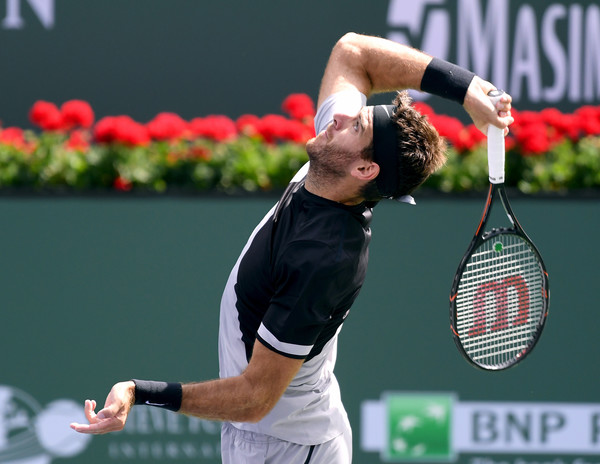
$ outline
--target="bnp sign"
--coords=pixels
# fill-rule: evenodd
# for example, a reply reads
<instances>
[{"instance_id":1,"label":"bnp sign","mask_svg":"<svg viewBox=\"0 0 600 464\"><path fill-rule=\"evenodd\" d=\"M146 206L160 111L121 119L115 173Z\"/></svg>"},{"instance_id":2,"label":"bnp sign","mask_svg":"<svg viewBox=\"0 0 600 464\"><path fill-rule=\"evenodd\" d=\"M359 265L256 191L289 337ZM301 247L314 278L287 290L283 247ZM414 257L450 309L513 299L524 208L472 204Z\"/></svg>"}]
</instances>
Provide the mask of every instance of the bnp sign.
<instances>
[{"instance_id":1,"label":"bnp sign","mask_svg":"<svg viewBox=\"0 0 600 464\"><path fill-rule=\"evenodd\" d=\"M447 459L453 457L452 437L452 415L454 399L452 395L397 395L387 395L385 399L387 440L385 444L384 455L388 461L402 461L417 458L431 460Z\"/></svg>"},{"instance_id":2,"label":"bnp sign","mask_svg":"<svg viewBox=\"0 0 600 464\"><path fill-rule=\"evenodd\" d=\"M600 454L600 404L508 402L462 402L452 393L385 393L379 401L365 401L362 405L361 430L361 447L364 451L379 452L383 462L404 462L455 461L459 454L498 455L585 455Z\"/></svg>"}]
</instances>

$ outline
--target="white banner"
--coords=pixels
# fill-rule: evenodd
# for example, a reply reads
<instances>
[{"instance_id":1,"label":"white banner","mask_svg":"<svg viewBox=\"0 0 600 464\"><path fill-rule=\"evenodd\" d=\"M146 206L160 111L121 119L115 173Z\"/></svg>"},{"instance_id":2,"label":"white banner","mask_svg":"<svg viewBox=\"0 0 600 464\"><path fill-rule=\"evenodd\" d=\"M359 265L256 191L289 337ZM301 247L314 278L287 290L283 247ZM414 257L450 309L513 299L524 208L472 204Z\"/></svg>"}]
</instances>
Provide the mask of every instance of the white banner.
<instances>
[{"instance_id":1,"label":"white banner","mask_svg":"<svg viewBox=\"0 0 600 464\"><path fill-rule=\"evenodd\" d=\"M383 393L381 400L363 402L361 410L361 448L365 451L380 452L386 462L399 462L419 458L453 461L458 453L480 454L547 455L600 455L600 404L532 402L460 402L454 393L399 393Z\"/></svg>"},{"instance_id":2,"label":"white banner","mask_svg":"<svg viewBox=\"0 0 600 464\"><path fill-rule=\"evenodd\" d=\"M485 452L489 453L544 454L600 454L600 404L493 402L458 402L453 407L453 447L456 452L475 453Z\"/></svg>"}]
</instances>

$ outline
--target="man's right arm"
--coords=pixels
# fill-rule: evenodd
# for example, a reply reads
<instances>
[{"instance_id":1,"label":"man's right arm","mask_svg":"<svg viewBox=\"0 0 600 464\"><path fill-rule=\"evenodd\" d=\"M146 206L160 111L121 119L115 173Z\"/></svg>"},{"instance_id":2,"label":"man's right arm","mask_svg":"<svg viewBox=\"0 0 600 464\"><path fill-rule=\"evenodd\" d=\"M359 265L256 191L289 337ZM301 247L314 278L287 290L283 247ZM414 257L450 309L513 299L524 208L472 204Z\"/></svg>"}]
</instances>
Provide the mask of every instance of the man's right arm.
<instances>
[{"instance_id":1,"label":"man's right arm","mask_svg":"<svg viewBox=\"0 0 600 464\"><path fill-rule=\"evenodd\" d=\"M332 51L322 80L318 100L318 106L331 94L346 90L357 90L368 97L376 93L405 89L413 89L420 90L425 72L433 59L430 55L410 47L383 38L347 33L337 42ZM477 127L485 133L489 124L506 129L513 121L510 112L512 99L508 94L494 107L486 94L495 88L493 84L475 76L466 90L463 106Z\"/></svg>"},{"instance_id":2,"label":"man's right arm","mask_svg":"<svg viewBox=\"0 0 600 464\"><path fill-rule=\"evenodd\" d=\"M330 95L340 91L352 89L357 90L368 97L376 93L391 91L408 88L419 89L423 74L432 57L413 48L382 38L351 33L347 33L339 39L331 52L327 66L322 79L318 102L318 106Z\"/></svg>"}]
</instances>

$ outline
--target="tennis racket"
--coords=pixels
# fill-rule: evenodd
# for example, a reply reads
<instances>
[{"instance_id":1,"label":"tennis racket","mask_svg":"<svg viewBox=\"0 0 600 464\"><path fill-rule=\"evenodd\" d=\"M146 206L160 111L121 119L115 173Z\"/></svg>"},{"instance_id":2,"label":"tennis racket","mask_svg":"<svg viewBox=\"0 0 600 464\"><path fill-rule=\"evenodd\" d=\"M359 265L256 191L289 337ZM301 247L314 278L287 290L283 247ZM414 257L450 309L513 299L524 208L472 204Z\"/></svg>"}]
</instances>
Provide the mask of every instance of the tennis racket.
<instances>
[{"instance_id":1,"label":"tennis racket","mask_svg":"<svg viewBox=\"0 0 600 464\"><path fill-rule=\"evenodd\" d=\"M504 186L504 162L505 154L503 130L490 125L487 136L488 162L490 186L482 216L474 236L455 274L450 296L450 321L455 343L464 357L475 366L485 370L500 370L508 368L520 362L532 351L542 332L547 317L549 305L549 284L548 275L540 253L518 222L508 200ZM490 212L499 199L510 222L510 227L490 227ZM503 96L503 91L492 91L489 95L494 104Z\"/></svg>"}]
</instances>

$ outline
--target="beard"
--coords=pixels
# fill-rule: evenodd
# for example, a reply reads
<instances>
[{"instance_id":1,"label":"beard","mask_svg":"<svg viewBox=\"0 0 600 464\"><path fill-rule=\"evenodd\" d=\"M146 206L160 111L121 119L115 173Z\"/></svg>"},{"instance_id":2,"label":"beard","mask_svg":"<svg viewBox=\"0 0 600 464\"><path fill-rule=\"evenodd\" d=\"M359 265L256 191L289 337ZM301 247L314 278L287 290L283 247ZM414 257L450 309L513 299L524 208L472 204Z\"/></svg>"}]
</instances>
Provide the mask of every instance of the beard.
<instances>
[{"instance_id":1,"label":"beard","mask_svg":"<svg viewBox=\"0 0 600 464\"><path fill-rule=\"evenodd\" d=\"M349 162L354 158L347 153L340 150L336 147L331 145L318 146L318 142L316 138L312 138L306 145L306 149L310 162L310 171L314 178L321 181L328 180L335 180L343 177L346 175Z\"/></svg>"}]
</instances>

